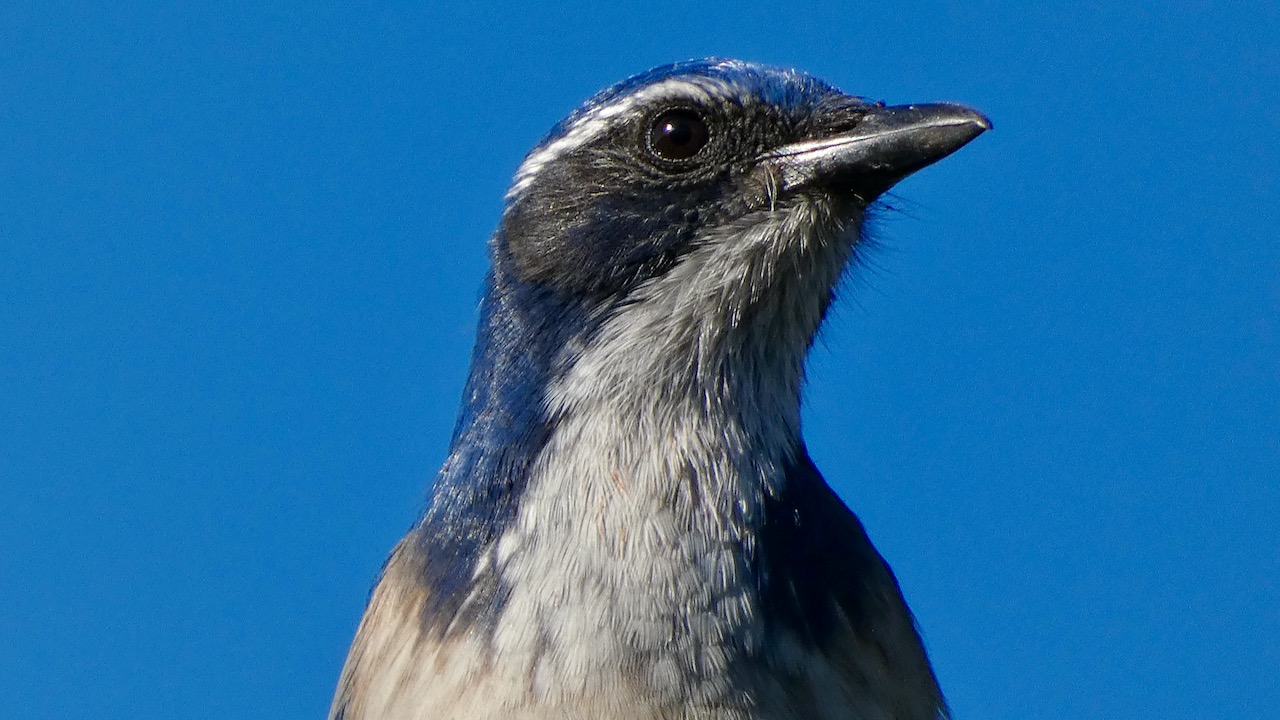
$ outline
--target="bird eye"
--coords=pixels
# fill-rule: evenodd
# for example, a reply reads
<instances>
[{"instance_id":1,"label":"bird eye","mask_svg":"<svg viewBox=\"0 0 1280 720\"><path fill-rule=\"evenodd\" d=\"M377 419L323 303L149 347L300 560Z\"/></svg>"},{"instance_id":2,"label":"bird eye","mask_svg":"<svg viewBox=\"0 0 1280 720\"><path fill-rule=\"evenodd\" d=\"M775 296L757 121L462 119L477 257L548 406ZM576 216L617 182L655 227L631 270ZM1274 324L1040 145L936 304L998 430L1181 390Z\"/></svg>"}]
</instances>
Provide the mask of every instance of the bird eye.
<instances>
[{"instance_id":1,"label":"bird eye","mask_svg":"<svg viewBox=\"0 0 1280 720\"><path fill-rule=\"evenodd\" d=\"M673 161L685 160L694 157L709 141L709 129L700 115L690 109L674 109L663 112L655 118L649 132L649 146L652 152L664 160Z\"/></svg>"}]
</instances>

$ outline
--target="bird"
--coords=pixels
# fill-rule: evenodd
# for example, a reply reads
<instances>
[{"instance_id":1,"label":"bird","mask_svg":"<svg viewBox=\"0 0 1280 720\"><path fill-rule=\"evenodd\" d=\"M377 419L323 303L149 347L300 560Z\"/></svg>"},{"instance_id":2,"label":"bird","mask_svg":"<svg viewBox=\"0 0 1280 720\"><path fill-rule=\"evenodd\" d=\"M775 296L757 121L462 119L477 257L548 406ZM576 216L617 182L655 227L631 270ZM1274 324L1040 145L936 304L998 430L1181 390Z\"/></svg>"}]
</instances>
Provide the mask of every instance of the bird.
<instances>
[{"instance_id":1,"label":"bird","mask_svg":"<svg viewBox=\"0 0 1280 720\"><path fill-rule=\"evenodd\" d=\"M905 720L949 718L949 711L899 583L861 524L815 468L800 430L806 357L839 288L865 247L867 214L898 180L949 155L992 127L981 112L952 103L889 105L846 93L803 71L710 57L657 67L600 91L552 128L518 165L491 240L471 364L449 450L419 518L390 554L369 599L338 681L330 720L542 719Z\"/></svg>"}]
</instances>

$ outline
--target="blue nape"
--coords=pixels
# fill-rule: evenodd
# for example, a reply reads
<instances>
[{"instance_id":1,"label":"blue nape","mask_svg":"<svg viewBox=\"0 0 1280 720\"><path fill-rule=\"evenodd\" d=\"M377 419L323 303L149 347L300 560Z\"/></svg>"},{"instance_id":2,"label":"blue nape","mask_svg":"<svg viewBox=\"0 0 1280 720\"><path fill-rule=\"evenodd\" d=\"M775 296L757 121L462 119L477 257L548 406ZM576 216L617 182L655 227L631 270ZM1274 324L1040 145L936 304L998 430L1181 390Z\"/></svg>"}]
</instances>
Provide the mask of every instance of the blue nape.
<instances>
[{"instance_id":1,"label":"blue nape","mask_svg":"<svg viewBox=\"0 0 1280 720\"><path fill-rule=\"evenodd\" d=\"M470 374L448 456L431 489L429 504L414 534L424 581L431 592L425 614L429 627L444 628L457 614L466 587L473 582L494 582L490 611L501 602L495 578L472 578L481 552L511 524L529 476L530 466L551 433L552 421L544 411L543 394L562 350L571 338L589 332L589 317L582 304L547 287L519 280L495 257L495 267L486 280ZM501 255L501 237L495 239L495 254Z\"/></svg>"}]
</instances>

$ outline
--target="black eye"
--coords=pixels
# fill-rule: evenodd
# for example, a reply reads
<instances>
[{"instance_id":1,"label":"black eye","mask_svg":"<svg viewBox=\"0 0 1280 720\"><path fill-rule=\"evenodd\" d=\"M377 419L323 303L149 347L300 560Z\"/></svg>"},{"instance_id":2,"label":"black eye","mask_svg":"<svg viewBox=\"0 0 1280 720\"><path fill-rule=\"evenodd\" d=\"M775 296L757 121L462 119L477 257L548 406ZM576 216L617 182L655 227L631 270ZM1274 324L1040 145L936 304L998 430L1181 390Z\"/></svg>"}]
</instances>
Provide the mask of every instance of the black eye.
<instances>
[{"instance_id":1,"label":"black eye","mask_svg":"<svg viewBox=\"0 0 1280 720\"><path fill-rule=\"evenodd\" d=\"M690 109L674 109L663 112L654 120L649 132L649 148L660 158L671 161L687 160L697 154L709 141L709 129L700 115Z\"/></svg>"}]
</instances>

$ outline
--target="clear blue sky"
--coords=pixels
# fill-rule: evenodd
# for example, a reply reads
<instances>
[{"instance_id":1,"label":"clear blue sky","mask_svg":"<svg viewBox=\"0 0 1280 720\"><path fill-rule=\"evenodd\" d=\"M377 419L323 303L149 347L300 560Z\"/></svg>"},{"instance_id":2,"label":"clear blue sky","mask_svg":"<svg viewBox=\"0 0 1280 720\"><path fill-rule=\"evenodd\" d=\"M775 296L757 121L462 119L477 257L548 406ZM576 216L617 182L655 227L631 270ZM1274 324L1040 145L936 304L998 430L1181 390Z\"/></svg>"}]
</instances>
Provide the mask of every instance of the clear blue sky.
<instances>
[{"instance_id":1,"label":"clear blue sky","mask_svg":"<svg viewBox=\"0 0 1280 720\"><path fill-rule=\"evenodd\" d=\"M698 5L654 0L486 10L437 5L233 2L202 10L133 3L14 3L0 17L0 700L5 718L320 718L369 588L387 549L412 522L447 443L470 348L485 243L518 160L551 124L600 87L660 62L714 54L802 68L856 93L891 102L957 100L987 111L996 129L899 188L877 230L884 246L848 289L813 359L805 423L813 456L898 571L958 718L1274 718L1280 703L1280 10L1275 3L982 2Z\"/></svg>"}]
</instances>

